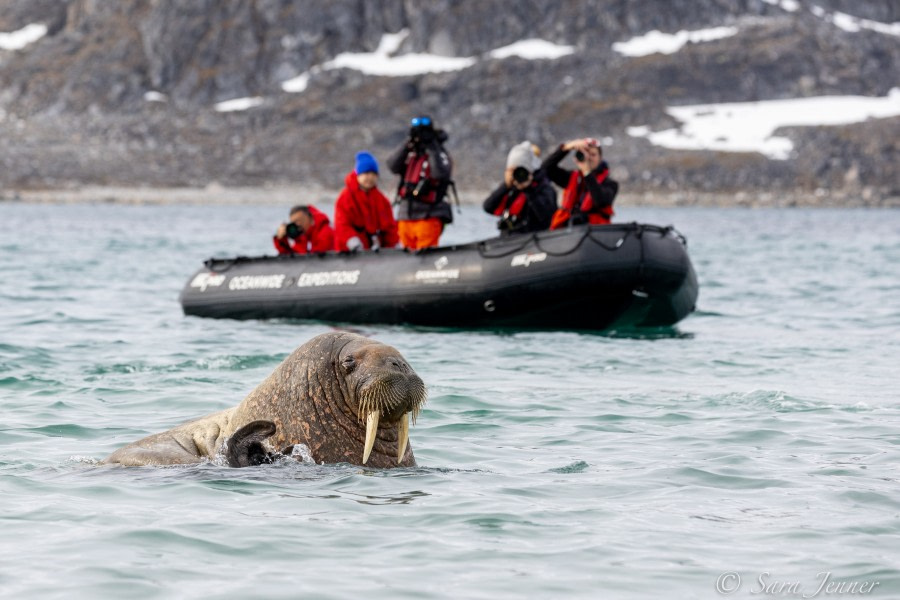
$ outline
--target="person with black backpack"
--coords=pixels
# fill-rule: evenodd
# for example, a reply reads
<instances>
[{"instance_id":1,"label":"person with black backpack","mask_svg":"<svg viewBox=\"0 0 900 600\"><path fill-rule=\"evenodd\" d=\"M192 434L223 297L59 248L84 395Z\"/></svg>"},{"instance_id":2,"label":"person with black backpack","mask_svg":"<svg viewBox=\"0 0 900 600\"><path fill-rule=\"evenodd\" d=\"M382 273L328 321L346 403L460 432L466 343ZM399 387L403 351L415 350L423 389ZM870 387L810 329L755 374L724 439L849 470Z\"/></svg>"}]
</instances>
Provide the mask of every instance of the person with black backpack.
<instances>
[{"instance_id":1,"label":"person with black backpack","mask_svg":"<svg viewBox=\"0 0 900 600\"><path fill-rule=\"evenodd\" d=\"M409 135L403 146L392 155L387 162L390 170L401 177L395 202L400 242L405 248L414 249L437 246L444 226L453 221L452 208L446 200L447 189L451 186L452 160L443 145L448 136L443 130L435 128L432 120L428 115L412 118Z\"/></svg>"}]
</instances>

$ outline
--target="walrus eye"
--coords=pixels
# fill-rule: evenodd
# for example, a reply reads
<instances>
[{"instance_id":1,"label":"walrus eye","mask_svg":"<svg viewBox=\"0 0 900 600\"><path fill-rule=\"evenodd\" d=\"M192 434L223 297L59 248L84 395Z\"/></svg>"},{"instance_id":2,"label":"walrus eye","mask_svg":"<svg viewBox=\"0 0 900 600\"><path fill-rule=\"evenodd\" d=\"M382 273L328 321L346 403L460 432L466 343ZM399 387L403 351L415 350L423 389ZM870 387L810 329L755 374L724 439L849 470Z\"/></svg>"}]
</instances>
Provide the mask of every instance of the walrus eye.
<instances>
[{"instance_id":1,"label":"walrus eye","mask_svg":"<svg viewBox=\"0 0 900 600\"><path fill-rule=\"evenodd\" d=\"M348 355L342 359L341 364L342 368L348 373L354 370L356 366L356 361L353 355Z\"/></svg>"}]
</instances>

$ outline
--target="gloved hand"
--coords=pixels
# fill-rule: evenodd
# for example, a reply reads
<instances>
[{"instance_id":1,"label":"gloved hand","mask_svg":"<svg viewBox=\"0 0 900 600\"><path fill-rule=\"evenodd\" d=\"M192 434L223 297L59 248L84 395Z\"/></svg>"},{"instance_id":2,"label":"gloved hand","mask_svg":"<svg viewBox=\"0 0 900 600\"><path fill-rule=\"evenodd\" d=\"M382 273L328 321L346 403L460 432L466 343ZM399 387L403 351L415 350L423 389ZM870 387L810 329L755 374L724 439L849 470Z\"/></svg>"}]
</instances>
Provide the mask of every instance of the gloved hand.
<instances>
[{"instance_id":1,"label":"gloved hand","mask_svg":"<svg viewBox=\"0 0 900 600\"><path fill-rule=\"evenodd\" d=\"M361 240L357 237L351 237L347 242L347 247L349 251L354 253L362 249L362 244Z\"/></svg>"}]
</instances>

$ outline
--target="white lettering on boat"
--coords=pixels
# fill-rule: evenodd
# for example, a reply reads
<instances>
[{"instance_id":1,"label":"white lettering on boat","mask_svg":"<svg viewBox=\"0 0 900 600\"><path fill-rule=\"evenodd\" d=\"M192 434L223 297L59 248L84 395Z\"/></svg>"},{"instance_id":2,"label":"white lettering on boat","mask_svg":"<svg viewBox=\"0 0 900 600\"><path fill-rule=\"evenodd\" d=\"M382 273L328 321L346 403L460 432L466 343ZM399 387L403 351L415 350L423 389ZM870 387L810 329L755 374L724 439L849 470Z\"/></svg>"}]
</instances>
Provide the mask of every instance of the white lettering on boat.
<instances>
[{"instance_id":1,"label":"white lettering on boat","mask_svg":"<svg viewBox=\"0 0 900 600\"><path fill-rule=\"evenodd\" d=\"M283 273L273 275L249 275L233 277L228 284L229 290L245 290L268 289L278 289L282 287L283 282L286 277Z\"/></svg>"},{"instance_id":2,"label":"white lettering on boat","mask_svg":"<svg viewBox=\"0 0 900 600\"><path fill-rule=\"evenodd\" d=\"M190 284L190 287L195 288L199 288L201 292L205 292L208 287L217 287L223 284L227 276L222 274L208 273L198 273L193 279Z\"/></svg>"},{"instance_id":3,"label":"white lettering on boat","mask_svg":"<svg viewBox=\"0 0 900 600\"><path fill-rule=\"evenodd\" d=\"M522 266L527 267L532 263L546 261L547 255L544 251L539 253L529 253L513 256L511 263L511 267Z\"/></svg>"},{"instance_id":4,"label":"white lettering on boat","mask_svg":"<svg viewBox=\"0 0 900 600\"><path fill-rule=\"evenodd\" d=\"M297 281L297 287L308 287L352 285L356 285L360 274L360 270L352 271L336 271L309 273L305 273L301 274Z\"/></svg>"},{"instance_id":5,"label":"white lettering on boat","mask_svg":"<svg viewBox=\"0 0 900 600\"><path fill-rule=\"evenodd\" d=\"M446 269L442 270L420 270L415 272L415 279L418 281L433 282L452 279L459 279L460 273L460 269Z\"/></svg>"},{"instance_id":6,"label":"white lettering on boat","mask_svg":"<svg viewBox=\"0 0 900 600\"><path fill-rule=\"evenodd\" d=\"M448 256L442 256L433 262L435 269L417 270L414 277L416 281L427 283L445 283L452 279L459 279L460 273L460 269L446 269L450 262Z\"/></svg>"}]
</instances>

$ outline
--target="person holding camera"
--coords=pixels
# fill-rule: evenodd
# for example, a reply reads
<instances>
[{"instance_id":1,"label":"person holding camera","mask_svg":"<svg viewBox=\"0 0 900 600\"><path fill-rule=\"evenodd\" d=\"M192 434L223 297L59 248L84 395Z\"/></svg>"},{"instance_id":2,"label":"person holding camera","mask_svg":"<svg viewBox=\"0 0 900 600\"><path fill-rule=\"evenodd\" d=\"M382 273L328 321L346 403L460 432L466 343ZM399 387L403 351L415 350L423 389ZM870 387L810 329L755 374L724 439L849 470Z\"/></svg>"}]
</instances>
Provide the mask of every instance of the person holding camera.
<instances>
[{"instance_id":1,"label":"person holding camera","mask_svg":"<svg viewBox=\"0 0 900 600\"><path fill-rule=\"evenodd\" d=\"M557 204L556 191L542 171L536 148L530 141L524 141L512 147L507 157L504 181L483 203L483 207L486 212L501 217L498 223L498 229L505 234L524 233L548 229Z\"/></svg>"},{"instance_id":2,"label":"person holding camera","mask_svg":"<svg viewBox=\"0 0 900 600\"><path fill-rule=\"evenodd\" d=\"M279 254L295 254L318 253L326 252L334 249L334 231L327 216L313 206L303 205L296 205L290 209L289 222L280 224L273 239L274 245Z\"/></svg>"},{"instance_id":3,"label":"person holding camera","mask_svg":"<svg viewBox=\"0 0 900 600\"><path fill-rule=\"evenodd\" d=\"M445 224L451 223L453 218L451 206L445 199L447 188L451 185L452 161L442 144L448 137L443 130L435 128L430 116L420 116L412 119L408 137L403 146L396 151L387 162L391 171L401 177L396 199L398 231L402 245L406 248L414 249L437 246Z\"/></svg>"},{"instance_id":4,"label":"person holding camera","mask_svg":"<svg viewBox=\"0 0 900 600\"><path fill-rule=\"evenodd\" d=\"M586 223L595 224L609 224L614 213L613 205L618 189L618 183L610 178L608 164L603 160L602 147L596 138L579 138L562 143L554 153L547 157L542 165L551 181L564 189L561 207L554 213L550 229L559 229L569 224L576 225ZM574 158L577 169L572 171L561 168L559 164L571 150L575 150Z\"/></svg>"},{"instance_id":5,"label":"person holding camera","mask_svg":"<svg viewBox=\"0 0 900 600\"><path fill-rule=\"evenodd\" d=\"M377 160L368 152L363 151L356 154L355 167L345 178L345 186L337 198L335 206L335 249L344 252L355 252L359 250L376 250L380 248L393 248L398 244L397 224L393 216L390 202L377 187L379 172Z\"/></svg>"}]
</instances>

